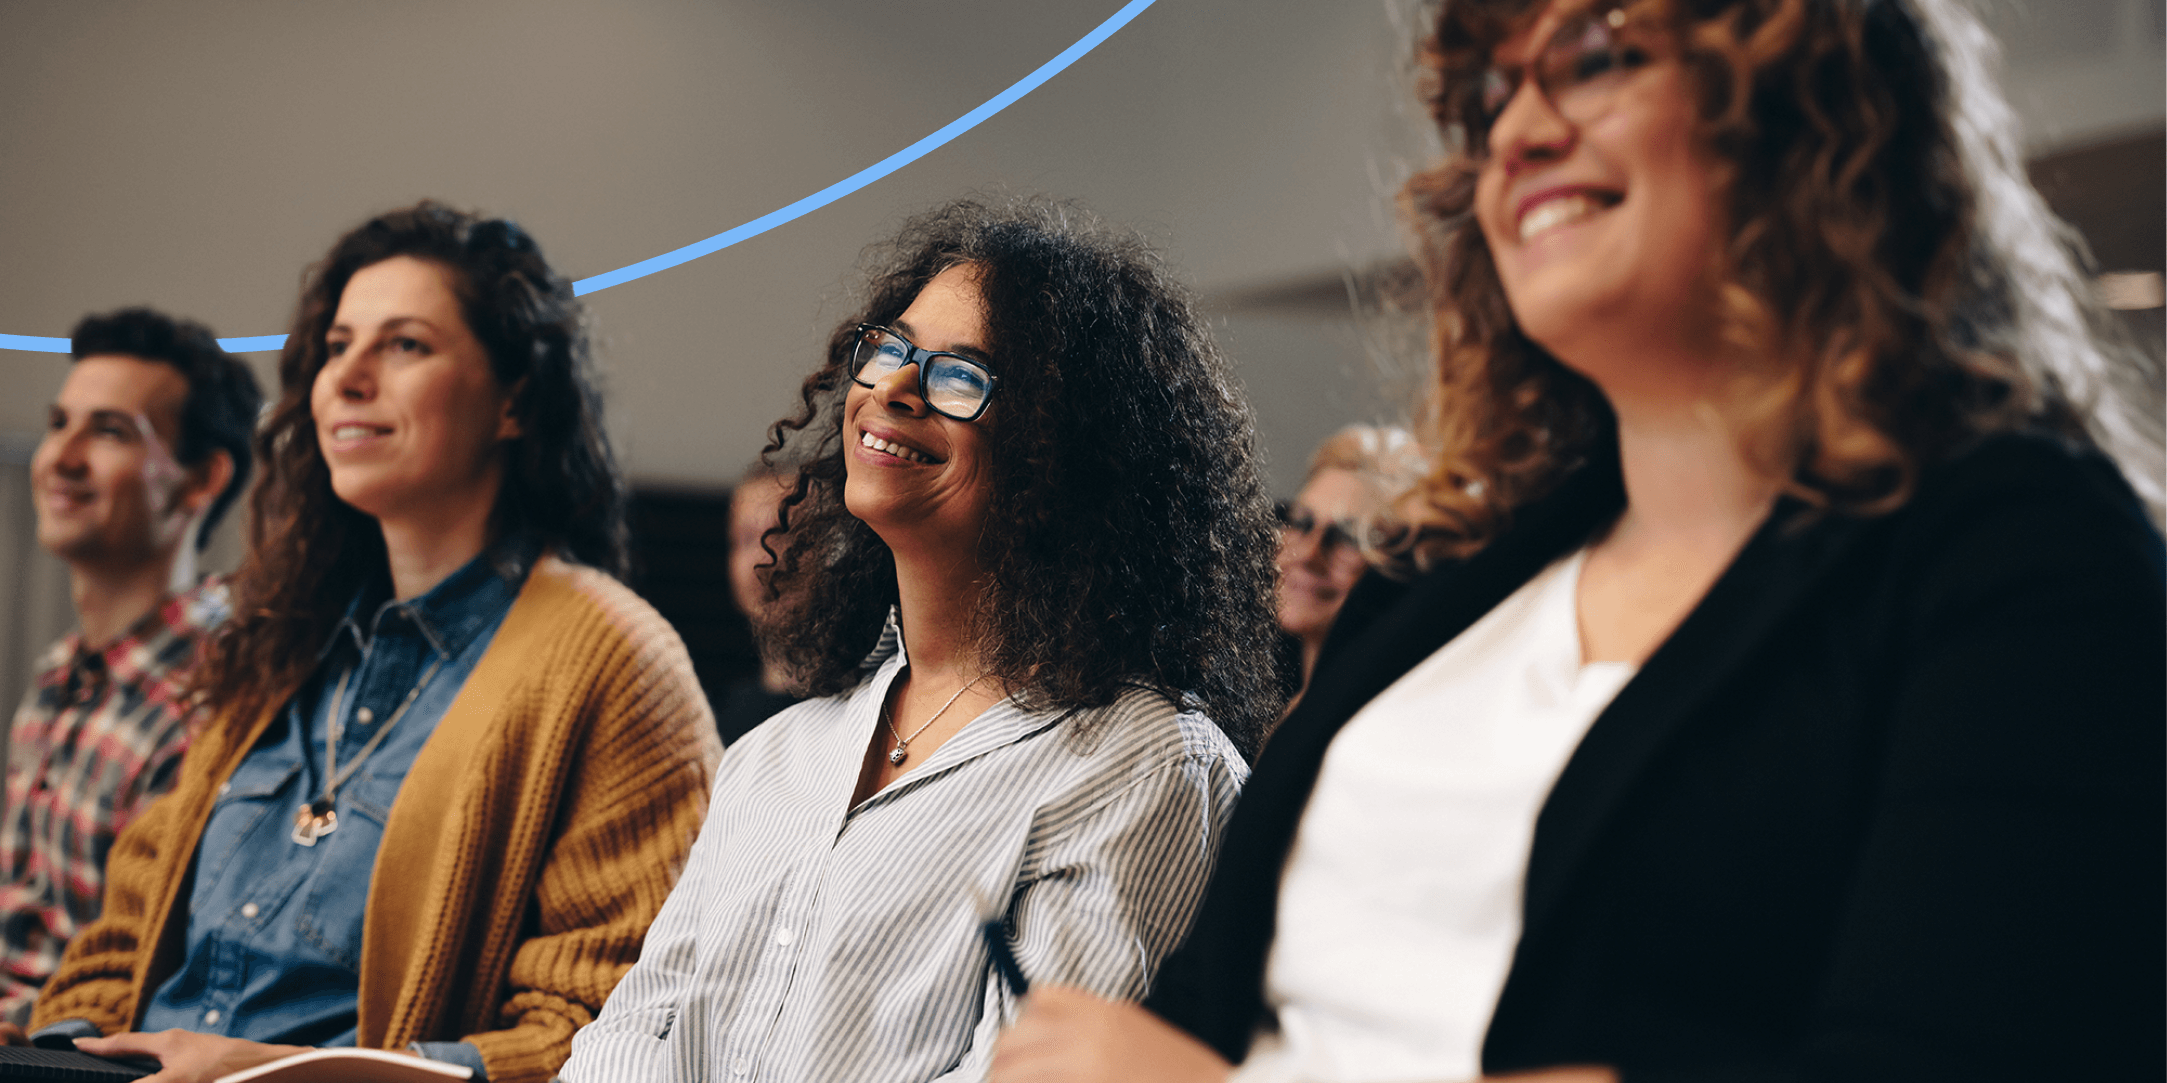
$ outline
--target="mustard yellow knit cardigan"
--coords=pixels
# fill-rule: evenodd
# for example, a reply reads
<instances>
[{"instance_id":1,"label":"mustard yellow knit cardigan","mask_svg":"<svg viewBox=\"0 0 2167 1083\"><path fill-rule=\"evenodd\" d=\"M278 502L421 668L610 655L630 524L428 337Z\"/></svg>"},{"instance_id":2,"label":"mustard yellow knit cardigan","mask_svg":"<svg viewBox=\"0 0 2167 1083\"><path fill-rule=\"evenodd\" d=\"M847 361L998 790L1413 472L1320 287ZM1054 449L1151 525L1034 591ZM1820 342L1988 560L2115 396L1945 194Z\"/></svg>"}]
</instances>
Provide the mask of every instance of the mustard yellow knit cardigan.
<instances>
[{"instance_id":1,"label":"mustard yellow knit cardigan","mask_svg":"<svg viewBox=\"0 0 2167 1083\"><path fill-rule=\"evenodd\" d=\"M674 883L699 826L721 745L681 641L659 615L610 576L546 557L537 563L490 645L416 760L391 810L371 880L361 949L357 1043L364 1048L402 1049L415 1040L467 1040L480 1049L492 1083L547 1080L566 1060L573 1031L590 1020L639 953L643 937ZM135 1027L149 996L181 962L193 856L220 788L276 714L271 710L246 727L212 724L195 740L175 789L123 830L110 853L103 916L77 934L36 1004L32 1026L82 1017L109 1034Z\"/></svg>"}]
</instances>

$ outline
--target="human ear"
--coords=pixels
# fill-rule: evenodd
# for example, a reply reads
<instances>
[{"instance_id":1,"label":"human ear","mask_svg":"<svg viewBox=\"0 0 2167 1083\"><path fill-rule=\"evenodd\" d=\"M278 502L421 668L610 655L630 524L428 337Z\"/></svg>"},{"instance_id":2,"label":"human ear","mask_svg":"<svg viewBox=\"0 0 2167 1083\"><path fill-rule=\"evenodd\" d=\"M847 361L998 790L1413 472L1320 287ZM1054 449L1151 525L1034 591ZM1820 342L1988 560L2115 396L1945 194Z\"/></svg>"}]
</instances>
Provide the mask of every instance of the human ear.
<instances>
[{"instance_id":1,"label":"human ear","mask_svg":"<svg viewBox=\"0 0 2167 1083\"><path fill-rule=\"evenodd\" d=\"M510 387L502 402L496 438L500 441L516 439L524 435L523 425L518 414L517 408L527 383L526 377L522 377Z\"/></svg>"},{"instance_id":2,"label":"human ear","mask_svg":"<svg viewBox=\"0 0 2167 1083\"><path fill-rule=\"evenodd\" d=\"M201 513L225 490L235 473L234 460L228 451L222 449L214 451L201 462L188 468L177 504L184 506L191 517Z\"/></svg>"}]
</instances>

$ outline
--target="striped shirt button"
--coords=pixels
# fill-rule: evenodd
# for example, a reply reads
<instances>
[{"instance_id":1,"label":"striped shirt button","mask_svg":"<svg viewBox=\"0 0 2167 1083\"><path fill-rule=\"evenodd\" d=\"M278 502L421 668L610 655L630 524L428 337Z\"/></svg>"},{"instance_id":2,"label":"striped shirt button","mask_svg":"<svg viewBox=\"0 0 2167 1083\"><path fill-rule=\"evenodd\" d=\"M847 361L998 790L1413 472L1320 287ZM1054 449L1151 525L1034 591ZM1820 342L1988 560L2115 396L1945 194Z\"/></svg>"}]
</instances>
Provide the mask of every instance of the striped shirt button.
<instances>
[{"instance_id":1,"label":"striped shirt button","mask_svg":"<svg viewBox=\"0 0 2167 1083\"><path fill-rule=\"evenodd\" d=\"M731 1070L734 1075L745 1075L749 1073L750 1067L750 1060L749 1056L739 1055L732 1063Z\"/></svg>"},{"instance_id":2,"label":"striped shirt button","mask_svg":"<svg viewBox=\"0 0 2167 1083\"><path fill-rule=\"evenodd\" d=\"M790 945L794 940L794 932L786 926L777 926L773 933L773 939L776 944L784 946Z\"/></svg>"}]
</instances>

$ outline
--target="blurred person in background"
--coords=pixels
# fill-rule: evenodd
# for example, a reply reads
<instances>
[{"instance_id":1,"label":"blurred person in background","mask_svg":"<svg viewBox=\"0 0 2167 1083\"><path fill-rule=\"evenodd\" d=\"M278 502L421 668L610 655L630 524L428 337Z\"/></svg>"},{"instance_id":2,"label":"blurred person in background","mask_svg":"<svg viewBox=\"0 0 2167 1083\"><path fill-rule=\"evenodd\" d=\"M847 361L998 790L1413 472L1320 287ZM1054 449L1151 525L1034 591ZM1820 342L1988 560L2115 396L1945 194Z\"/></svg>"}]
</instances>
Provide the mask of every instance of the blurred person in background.
<instances>
[{"instance_id":1,"label":"blurred person in background","mask_svg":"<svg viewBox=\"0 0 2167 1083\"><path fill-rule=\"evenodd\" d=\"M1279 708L1272 673L1272 524L1248 411L1187 292L1142 242L1065 203L958 201L913 220L871 257L867 295L802 387L802 409L773 429L769 455L800 444L785 543L770 576L785 612L771 622L783 660L814 697L764 723L725 753L702 836L637 965L575 1041L565 1080L972 1080L983 1076L995 1033L1015 1006L981 929L990 918L1026 976L1133 999L1187 926L1254 745Z\"/></svg>"},{"instance_id":2,"label":"blurred person in background","mask_svg":"<svg viewBox=\"0 0 2167 1083\"><path fill-rule=\"evenodd\" d=\"M192 705L183 691L204 640L229 611L225 577L196 578L195 562L213 530L246 486L261 391L246 364L222 349L209 329L144 307L85 317L72 332L72 363L30 467L40 545L67 564L79 629L48 649L9 730L5 817L0 830L0 1021L21 1026L72 935L100 913L107 854L116 835L151 799L171 788L187 739Z\"/></svg>"},{"instance_id":3,"label":"blurred person in background","mask_svg":"<svg viewBox=\"0 0 2167 1083\"><path fill-rule=\"evenodd\" d=\"M1425 463L1410 434L1402 428L1356 424L1345 427L1326 440L1313 455L1305 481L1297 496L1280 509L1279 591L1278 620L1282 630L1299 642L1301 684L1306 687L1328 632L1345 598L1367 568L1362 545L1380 539L1390 528L1379 520L1394 499L1409 488L1422 473ZM1300 701L1298 690L1286 710Z\"/></svg>"},{"instance_id":4,"label":"blurred person in background","mask_svg":"<svg viewBox=\"0 0 2167 1083\"><path fill-rule=\"evenodd\" d=\"M2167 1042L2166 828L2167 593L2158 531L2159 411L2139 353L2119 347L2062 228L2026 181L2009 112L1985 70L1992 40L1955 0L1446 0L1424 53L1431 105L1453 154L1407 186L1437 315L1427 477L1405 501L1407 581L1370 575L1345 602L1302 705L1279 728L1246 791L1194 931L1160 974L1146 1009L1041 987L996 1056L996 1080L1611 1081L1785 1080L1800 1083L2161 1079Z\"/></svg>"},{"instance_id":5,"label":"blurred person in background","mask_svg":"<svg viewBox=\"0 0 2167 1083\"><path fill-rule=\"evenodd\" d=\"M758 671L731 684L715 707L718 729L725 744L732 744L762 722L801 700L790 689L789 675L772 649L762 620L774 604L760 574L761 566L771 560L771 550L783 544L780 532L763 540L769 530L779 530L779 512L784 498L794 485L795 473L755 463L731 491L729 571L733 598L749 623L759 660Z\"/></svg>"},{"instance_id":6,"label":"blurred person in background","mask_svg":"<svg viewBox=\"0 0 2167 1083\"><path fill-rule=\"evenodd\" d=\"M172 791L123 832L113 848L104 915L78 935L35 1007L39 1037L71 1037L87 1053L157 1057L160 1083L199 1083L314 1045L402 1050L465 1066L495 1083L547 1080L631 962L697 831L719 743L684 649L666 623L611 575L624 565L624 485L605 435L581 311L569 285L519 226L426 202L376 217L344 235L308 277L280 365L281 394L255 447L265 475L251 506L251 553L235 579L235 616L216 637L199 682L207 715Z\"/></svg>"}]
</instances>

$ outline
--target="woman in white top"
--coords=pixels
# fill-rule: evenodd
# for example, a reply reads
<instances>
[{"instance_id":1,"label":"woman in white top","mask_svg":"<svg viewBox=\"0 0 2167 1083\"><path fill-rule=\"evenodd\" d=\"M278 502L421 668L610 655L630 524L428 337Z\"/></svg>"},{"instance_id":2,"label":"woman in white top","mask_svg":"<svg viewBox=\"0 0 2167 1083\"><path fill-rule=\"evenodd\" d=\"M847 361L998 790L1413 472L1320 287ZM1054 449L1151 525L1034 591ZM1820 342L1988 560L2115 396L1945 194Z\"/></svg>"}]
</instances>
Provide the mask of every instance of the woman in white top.
<instances>
[{"instance_id":1,"label":"woman in white top","mask_svg":"<svg viewBox=\"0 0 2167 1083\"><path fill-rule=\"evenodd\" d=\"M825 365L805 382L801 413L777 426L771 454L794 432L810 444L774 531L767 632L812 699L784 711L727 749L702 835L636 966L575 1041L565 1080L965 1080L982 1078L994 1035L1015 1003L980 927L991 918L1027 980L1082 986L1108 998L1137 998L1190 921L1257 736L1277 711L1271 680L1272 526L1246 409L1186 296L1138 241L1102 229L1072 205L955 203L913 221L877 257L863 309L835 332Z\"/></svg>"},{"instance_id":2,"label":"woman in white top","mask_svg":"<svg viewBox=\"0 0 2167 1083\"><path fill-rule=\"evenodd\" d=\"M1446 0L1425 51L1433 111L1456 154L1407 186L1426 251L1439 331L1426 480L1401 510L1416 525L1406 583L1371 575L1344 604L1310 687L1256 766L1193 933L1165 967L1144 1009L1041 988L995 1058L997 1080L1597 1081L2158 1079L2163 1067L2162 819L2167 607L2160 540L2137 493L2159 495L2158 407L2114 385L2144 371L2103 334L2109 323L2020 167L2008 112L1983 74L1984 32L1950 0Z\"/></svg>"}]
</instances>

